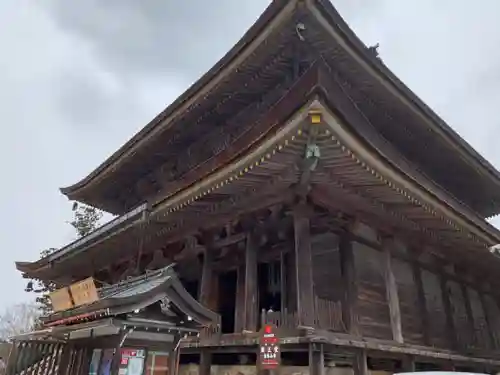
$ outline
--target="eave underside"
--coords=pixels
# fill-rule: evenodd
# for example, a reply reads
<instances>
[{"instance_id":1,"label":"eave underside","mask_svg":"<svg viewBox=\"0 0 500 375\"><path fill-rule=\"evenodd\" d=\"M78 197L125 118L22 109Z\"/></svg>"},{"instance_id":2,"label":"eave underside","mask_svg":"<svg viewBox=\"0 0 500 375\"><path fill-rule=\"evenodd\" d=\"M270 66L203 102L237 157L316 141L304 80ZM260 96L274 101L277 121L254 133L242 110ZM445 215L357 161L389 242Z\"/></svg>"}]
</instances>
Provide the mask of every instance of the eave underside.
<instances>
[{"instance_id":1,"label":"eave underside","mask_svg":"<svg viewBox=\"0 0 500 375\"><path fill-rule=\"evenodd\" d=\"M263 142L250 153L178 195L154 206L146 222L129 230L118 233L106 241L89 248L77 255L53 262L50 268L34 264L24 271L31 277L54 279L66 275L68 270L78 273L80 278L116 263L117 258L125 262L164 247L169 243L181 242L190 235L222 225L241 216L279 202L293 204L297 187L303 175L305 149L310 139L307 111L302 111L292 119L272 137ZM415 182L406 176L405 186L384 173L388 169L400 179L401 173L386 163L381 166L382 157L375 161L365 159L350 148L345 129L322 125L314 142L319 148L321 153L317 167L309 176L309 198L312 203L328 208L333 213L342 212L374 225L387 233L439 248L450 257L459 256L493 274L497 265L496 260L486 249L500 238L496 230L480 219L468 217L437 200L429 193L407 188Z\"/></svg>"},{"instance_id":2,"label":"eave underside","mask_svg":"<svg viewBox=\"0 0 500 375\"><path fill-rule=\"evenodd\" d=\"M212 172L216 168L236 159L254 142L265 135L283 116L264 116L279 103L284 104L283 99L297 80L314 61L320 60L330 68L330 81L341 89L342 95L359 109L368 126L385 139L401 156L463 203L483 216L491 216L499 211L500 195L498 172L427 108L416 107L409 104L414 95L396 79L381 62L366 51L345 24L331 6L310 1L307 6L295 9L286 2L275 1L235 50L231 51L212 71L189 91L189 98L177 101L148 126L148 131L155 128L155 136L148 139L142 132L126 147L83 181L63 190L72 199L81 200L114 213L121 213L142 202L146 197L171 195ZM307 25L303 35L305 42L299 40L295 28L298 21ZM191 103L169 120L167 115L182 107L183 100ZM239 59L238 68L224 73L223 66L232 64ZM196 90L203 94L196 100ZM261 34L266 34L261 41L257 41ZM134 157L125 156L134 150ZM113 173L107 172L112 164Z\"/></svg>"}]
</instances>

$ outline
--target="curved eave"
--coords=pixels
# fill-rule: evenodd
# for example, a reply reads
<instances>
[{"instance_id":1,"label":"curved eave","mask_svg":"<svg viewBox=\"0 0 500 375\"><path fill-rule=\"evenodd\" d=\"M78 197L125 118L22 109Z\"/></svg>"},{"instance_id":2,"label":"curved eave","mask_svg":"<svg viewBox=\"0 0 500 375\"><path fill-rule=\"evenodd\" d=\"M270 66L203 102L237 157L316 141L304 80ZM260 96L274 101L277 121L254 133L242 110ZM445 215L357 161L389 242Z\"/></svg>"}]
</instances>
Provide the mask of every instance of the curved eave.
<instances>
[{"instance_id":1,"label":"curved eave","mask_svg":"<svg viewBox=\"0 0 500 375\"><path fill-rule=\"evenodd\" d=\"M147 208L147 204L143 204L103 225L94 231L83 237L79 238L51 254L34 262L15 262L16 269L27 274L36 270L38 271L46 268L50 268L51 263L56 260L69 254L74 254L98 243L105 241L121 232L137 226L143 222Z\"/></svg>"},{"instance_id":2,"label":"curved eave","mask_svg":"<svg viewBox=\"0 0 500 375\"><path fill-rule=\"evenodd\" d=\"M369 71L377 78L397 97L407 106L417 113L425 122L429 126L439 134L440 134L445 141L456 149L472 168L476 168L483 172L483 175L489 176L492 182L500 188L500 171L494 167L491 163L478 153L472 146L459 135L409 88L384 64L378 59L371 55L365 44L361 41L343 19L329 0L307 0L308 5L316 15L320 14L324 15L324 26L336 36L343 39L341 44ZM316 6L317 2L321 6Z\"/></svg>"},{"instance_id":3,"label":"curved eave","mask_svg":"<svg viewBox=\"0 0 500 375\"><path fill-rule=\"evenodd\" d=\"M148 242L150 236L171 236L171 231L185 230L178 227L177 222L186 210L194 215L200 216L200 208L205 208L213 193L225 196L233 192L232 186L242 181L245 187L245 173L252 174L266 164L268 159L276 154L288 154L280 149L290 147L296 150L299 142L304 142L297 136L297 129L304 129L309 109L321 109L325 116L325 120L335 134L337 140L350 150L360 155L356 159L357 163L366 169L369 164L371 172L384 177L386 183L384 189L393 191L392 194L400 194L412 204L420 207L419 210L429 219L437 219L464 240L463 245L471 243L469 234L480 240L479 248L483 249L500 242L500 232L488 223L459 203L453 201L451 197L423 177L404 169L392 159L398 156L393 153L388 157L382 147L376 147L360 140L361 135L356 134L339 120L329 108L319 100L313 100L293 116L274 134L239 159L224 167L175 195L152 206L149 218L163 224L160 233L147 233L144 241ZM283 187L289 186L292 180L278 176ZM34 271L34 266L30 270L30 275L41 275L41 269ZM293 172L293 166L284 164L284 168ZM18 263L18 270L26 269L25 264ZM44 268L50 267L50 263L45 262ZM303 155L303 148L300 148L299 156ZM210 206L206 212L212 212ZM80 256L78 262L83 261ZM455 243L460 245L460 241ZM292 161L289 157L288 162Z\"/></svg>"},{"instance_id":4,"label":"curved eave","mask_svg":"<svg viewBox=\"0 0 500 375\"><path fill-rule=\"evenodd\" d=\"M195 197L199 199L206 197L220 187L228 185L228 174L238 174L241 169L254 167L255 163L260 163L270 155L269 150L276 146L276 143L282 141L285 136L289 136L295 139L295 135L290 135L291 131L301 124L308 117L307 108L310 103L305 105L303 110L293 115L285 127L279 127L271 134L254 145L252 150L248 152L239 159L228 165L222 166L211 174L176 194L148 207L149 213L147 220L149 222L164 223L163 226L168 227L168 223L162 222L167 214L169 218L180 213L181 208L185 206L187 201L193 202ZM97 243L93 242L87 246L81 246L69 251L61 251L69 248L71 244L49 256L34 262L16 262L17 269L24 273L26 277L54 280L53 273L63 267L61 262L71 259L72 263L82 261L82 257L86 256L88 251L93 251ZM111 230L102 240L99 244L105 245L105 239L117 236L127 235L130 231L140 227L144 218L142 214L132 225L119 232ZM154 235L145 231L140 234L148 237ZM111 249L106 249L108 254ZM234 180L239 178L235 175ZM152 233L156 232L153 227Z\"/></svg>"},{"instance_id":5,"label":"curved eave","mask_svg":"<svg viewBox=\"0 0 500 375\"><path fill-rule=\"evenodd\" d=\"M319 101L313 104L317 108L321 108L326 122L334 134L332 138L346 148L357 163L386 180L388 185L397 192L404 195L410 202L417 203L430 213L439 216L453 227L459 227L469 232L482 241L485 247L494 245L500 241L500 232L494 227L476 214L470 211L465 207L453 202L448 195L422 176L417 179L402 170L378 150L368 148L366 144L360 143L358 139L346 129L332 112Z\"/></svg>"},{"instance_id":6,"label":"curved eave","mask_svg":"<svg viewBox=\"0 0 500 375\"><path fill-rule=\"evenodd\" d=\"M140 147L158 132L171 126L182 113L211 90L226 76L237 68L265 37L265 35L278 26L284 17L291 14L299 1L274 0L256 22L240 40L222 59L183 94L129 141L96 169L79 182L68 187L61 188L61 192L71 199L91 202L86 194L91 195L90 186L94 186L109 171L115 170L121 161L130 156ZM382 63L368 52L366 47L349 27L328 0L305 0L306 5L317 20L353 58L401 102L421 118L423 123L435 131L461 158L470 168L478 171L490 181L492 190L500 187L500 172L476 151L423 102ZM495 204L494 208L479 210L483 216L493 215L500 210Z\"/></svg>"},{"instance_id":7,"label":"curved eave","mask_svg":"<svg viewBox=\"0 0 500 375\"><path fill-rule=\"evenodd\" d=\"M180 115L200 97L204 95L215 86L217 85L220 76L228 73L241 63L238 58L249 46L256 39L264 33L266 29L270 30L269 23L278 16L279 13L285 9L293 9L297 0L288 1L286 0L273 0L264 12L252 26L229 52L225 55L206 73L182 94L162 112L158 115L140 131L114 153L99 166L80 181L72 185L60 188L60 191L70 199L78 200L80 196L80 190L92 183L108 170L112 168L121 159L131 154L134 149L149 138L154 136L159 131L171 125L173 120Z\"/></svg>"}]
</instances>

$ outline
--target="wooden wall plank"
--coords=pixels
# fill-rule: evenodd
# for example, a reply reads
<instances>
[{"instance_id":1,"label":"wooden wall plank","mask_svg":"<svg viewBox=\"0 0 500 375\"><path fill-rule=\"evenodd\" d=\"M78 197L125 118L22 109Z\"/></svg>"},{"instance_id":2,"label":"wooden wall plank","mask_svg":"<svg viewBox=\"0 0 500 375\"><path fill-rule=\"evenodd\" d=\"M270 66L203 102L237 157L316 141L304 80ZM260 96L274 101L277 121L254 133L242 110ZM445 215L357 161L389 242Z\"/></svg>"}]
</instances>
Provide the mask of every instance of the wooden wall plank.
<instances>
[{"instance_id":1,"label":"wooden wall plank","mask_svg":"<svg viewBox=\"0 0 500 375\"><path fill-rule=\"evenodd\" d=\"M440 279L436 274L427 270L422 270L422 280L425 297L429 319L429 329L430 343L431 345L443 348L448 348L449 346L447 339L447 326L445 310L443 302Z\"/></svg>"},{"instance_id":2,"label":"wooden wall plank","mask_svg":"<svg viewBox=\"0 0 500 375\"><path fill-rule=\"evenodd\" d=\"M473 348L477 347L474 326L474 320L471 303L469 294L469 290L466 285L462 283L461 286L463 297L464 295L465 308L467 315L467 328L469 337L468 342L468 347Z\"/></svg>"},{"instance_id":3,"label":"wooden wall plank","mask_svg":"<svg viewBox=\"0 0 500 375\"><path fill-rule=\"evenodd\" d=\"M460 348L468 348L470 341L470 333L467 312L465 307L465 303L462 290L460 284L454 280L449 280L448 285L450 296L450 300L452 307L453 313L454 325L456 329L457 343Z\"/></svg>"},{"instance_id":4,"label":"wooden wall plank","mask_svg":"<svg viewBox=\"0 0 500 375\"><path fill-rule=\"evenodd\" d=\"M484 302L485 309L488 315L490 323L491 331L493 335L495 349L500 349L500 309L497 302L494 297L489 294L485 294L483 298Z\"/></svg>"},{"instance_id":5,"label":"wooden wall plank","mask_svg":"<svg viewBox=\"0 0 500 375\"><path fill-rule=\"evenodd\" d=\"M363 336L390 340L393 338L392 334L389 311L385 287L383 259L382 253L359 243L353 243L353 248L358 289L358 296L357 305L359 317L359 325Z\"/></svg>"},{"instance_id":6,"label":"wooden wall plank","mask_svg":"<svg viewBox=\"0 0 500 375\"><path fill-rule=\"evenodd\" d=\"M443 304L445 316L446 328L446 340L449 348L458 349L456 330L453 318L453 312L450 299L450 292L448 286L448 280L445 274L442 271L439 276Z\"/></svg>"},{"instance_id":7,"label":"wooden wall plank","mask_svg":"<svg viewBox=\"0 0 500 375\"><path fill-rule=\"evenodd\" d=\"M413 273L413 277L415 281L416 290L417 296L417 310L420 315L420 320L422 328L422 339L424 345L431 345L430 332L430 322L429 315L423 282L422 277L422 270L420 266L416 261L415 256L412 256L412 260L411 264Z\"/></svg>"},{"instance_id":8,"label":"wooden wall plank","mask_svg":"<svg viewBox=\"0 0 500 375\"><path fill-rule=\"evenodd\" d=\"M325 232L327 233L312 236L311 242L314 289L317 297L328 300L337 302L342 300L344 290L342 284L342 279L340 263L339 242L339 237L331 232Z\"/></svg>"},{"instance_id":9,"label":"wooden wall plank","mask_svg":"<svg viewBox=\"0 0 500 375\"><path fill-rule=\"evenodd\" d=\"M358 279L356 275L355 260L353 249L353 245L348 232L343 232L340 237L339 242L339 251L342 280L342 285L344 289L342 305L342 312L344 324L346 325L347 332L356 336L361 334L359 325L358 292Z\"/></svg>"},{"instance_id":10,"label":"wooden wall plank","mask_svg":"<svg viewBox=\"0 0 500 375\"><path fill-rule=\"evenodd\" d=\"M390 321L393 339L397 342L403 343L403 336L401 318L400 305L396 280L393 272L391 250L394 246L394 240L391 238L386 238L383 242L384 274L386 294L389 307Z\"/></svg>"},{"instance_id":11,"label":"wooden wall plank","mask_svg":"<svg viewBox=\"0 0 500 375\"><path fill-rule=\"evenodd\" d=\"M478 348L485 349L490 349L490 338L488 330L488 326L484 310L482 306L481 300L478 291L469 287L467 289L472 313L474 334Z\"/></svg>"},{"instance_id":12,"label":"wooden wall plank","mask_svg":"<svg viewBox=\"0 0 500 375\"><path fill-rule=\"evenodd\" d=\"M392 261L392 267L397 284L400 306L402 330L403 330L403 337L406 342L419 345L425 345L424 339L422 319L422 313L419 307L419 300L417 283L413 272L412 265L407 262L393 258Z\"/></svg>"}]
</instances>

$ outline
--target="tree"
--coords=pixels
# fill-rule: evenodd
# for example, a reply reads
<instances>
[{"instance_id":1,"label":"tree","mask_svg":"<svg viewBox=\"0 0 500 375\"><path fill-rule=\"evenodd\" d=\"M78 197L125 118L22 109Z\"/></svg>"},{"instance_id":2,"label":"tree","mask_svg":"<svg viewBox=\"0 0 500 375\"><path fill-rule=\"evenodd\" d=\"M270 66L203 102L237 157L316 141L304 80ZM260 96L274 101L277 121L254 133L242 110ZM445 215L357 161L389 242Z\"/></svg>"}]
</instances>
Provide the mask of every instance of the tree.
<instances>
[{"instance_id":1,"label":"tree","mask_svg":"<svg viewBox=\"0 0 500 375\"><path fill-rule=\"evenodd\" d=\"M85 236L97 228L103 215L102 211L90 206L74 202L72 208L74 215L74 219L68 223L76 230L78 238ZM30 279L24 291L36 293L36 301L39 306L42 315L48 315L52 310L52 308L48 294L56 289L55 283L36 279ZM43 258L58 250L55 248L50 248L40 251L40 257Z\"/></svg>"},{"instance_id":2,"label":"tree","mask_svg":"<svg viewBox=\"0 0 500 375\"><path fill-rule=\"evenodd\" d=\"M48 315L52 310L50 299L48 294L56 289L56 285L52 282L47 282L37 279L30 279L27 284L25 291L28 292L32 292L36 294L36 302L39 307L41 315ZM51 248L40 251L40 257L43 258L49 255L58 249L55 248Z\"/></svg>"},{"instance_id":3,"label":"tree","mask_svg":"<svg viewBox=\"0 0 500 375\"><path fill-rule=\"evenodd\" d=\"M34 303L19 303L8 308L3 311L0 316L0 340L8 340L10 337L29 332L34 328L40 315L40 308Z\"/></svg>"},{"instance_id":4,"label":"tree","mask_svg":"<svg viewBox=\"0 0 500 375\"><path fill-rule=\"evenodd\" d=\"M72 208L73 213L74 211L74 220L70 222L70 225L74 227L77 232L78 237L82 237L85 236L91 232L96 229L103 215L102 211L99 210L91 206L80 204L78 202L74 202Z\"/></svg>"}]
</instances>

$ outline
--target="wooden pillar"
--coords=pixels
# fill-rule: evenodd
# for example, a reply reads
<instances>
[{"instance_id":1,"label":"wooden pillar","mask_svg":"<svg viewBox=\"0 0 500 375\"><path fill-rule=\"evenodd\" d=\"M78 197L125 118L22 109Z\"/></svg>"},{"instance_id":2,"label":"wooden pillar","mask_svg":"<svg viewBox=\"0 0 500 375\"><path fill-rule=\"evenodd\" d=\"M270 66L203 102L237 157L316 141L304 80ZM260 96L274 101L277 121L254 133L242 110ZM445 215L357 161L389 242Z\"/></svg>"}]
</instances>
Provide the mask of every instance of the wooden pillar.
<instances>
[{"instance_id":1,"label":"wooden pillar","mask_svg":"<svg viewBox=\"0 0 500 375\"><path fill-rule=\"evenodd\" d=\"M309 343L309 375L325 375L324 353L324 349L323 344L319 344Z\"/></svg>"},{"instance_id":2,"label":"wooden pillar","mask_svg":"<svg viewBox=\"0 0 500 375\"><path fill-rule=\"evenodd\" d=\"M57 375L66 375L71 364L72 350L73 347L72 344L64 344L58 365L58 371Z\"/></svg>"},{"instance_id":3,"label":"wooden pillar","mask_svg":"<svg viewBox=\"0 0 500 375\"><path fill-rule=\"evenodd\" d=\"M450 299L449 291L447 287L447 277L442 269L439 276L443 303L445 313L447 330L447 335L452 349L458 349L458 345L456 331L454 322L453 318L452 307Z\"/></svg>"},{"instance_id":4,"label":"wooden pillar","mask_svg":"<svg viewBox=\"0 0 500 375\"><path fill-rule=\"evenodd\" d=\"M401 318L399 299L396 280L392 269L391 256L391 250L394 245L394 240L391 238L386 238L382 241L384 257L384 273L386 294L389 307L390 318L393 340L399 343L403 343L403 338Z\"/></svg>"},{"instance_id":5,"label":"wooden pillar","mask_svg":"<svg viewBox=\"0 0 500 375\"><path fill-rule=\"evenodd\" d=\"M168 361L168 375L178 375L180 355L181 350L178 346L178 340L177 342L175 351L174 349L169 356ZM146 375L148 374L143 374Z\"/></svg>"},{"instance_id":6,"label":"wooden pillar","mask_svg":"<svg viewBox=\"0 0 500 375\"><path fill-rule=\"evenodd\" d=\"M245 254L245 309L244 309L246 316L244 320L245 324L244 329L248 331L255 332L257 331L258 317L259 317L258 310L258 304L257 261L257 242L253 233L249 233L247 236Z\"/></svg>"},{"instance_id":7,"label":"wooden pillar","mask_svg":"<svg viewBox=\"0 0 500 375\"><path fill-rule=\"evenodd\" d=\"M340 263L344 293L342 304L342 317L348 333L356 336L360 334L358 320L358 310L357 306L358 296L358 289L355 269L353 249L349 232L346 231L341 234L339 244Z\"/></svg>"},{"instance_id":8,"label":"wooden pillar","mask_svg":"<svg viewBox=\"0 0 500 375\"><path fill-rule=\"evenodd\" d=\"M361 349L355 353L353 360L353 369L354 375L367 375L369 374L368 370L367 357L366 350Z\"/></svg>"},{"instance_id":9,"label":"wooden pillar","mask_svg":"<svg viewBox=\"0 0 500 375\"><path fill-rule=\"evenodd\" d=\"M20 355L21 357L21 351L23 347L22 343L14 341L13 341L11 345L10 351L6 366L5 373L7 375L13 375L16 373Z\"/></svg>"},{"instance_id":10,"label":"wooden pillar","mask_svg":"<svg viewBox=\"0 0 500 375\"><path fill-rule=\"evenodd\" d=\"M210 375L211 368L212 354L208 349L202 349L200 356L199 372L197 373L200 375Z\"/></svg>"},{"instance_id":11,"label":"wooden pillar","mask_svg":"<svg viewBox=\"0 0 500 375\"><path fill-rule=\"evenodd\" d=\"M214 300L215 275L213 262L214 258L213 252L208 246L205 250L203 260L201 281L200 286L199 299L200 303L213 310L217 311L218 309Z\"/></svg>"},{"instance_id":12,"label":"wooden pillar","mask_svg":"<svg viewBox=\"0 0 500 375\"><path fill-rule=\"evenodd\" d=\"M414 256L412 260L412 264L413 276L416 288L417 296L417 301L419 314L421 318L423 340L425 345L431 346L430 338L429 323L429 318L427 308L427 304L423 284L422 277L421 268L415 256Z\"/></svg>"},{"instance_id":13,"label":"wooden pillar","mask_svg":"<svg viewBox=\"0 0 500 375\"><path fill-rule=\"evenodd\" d=\"M415 361L413 356L409 355L406 355L402 358L401 363L401 367L403 372L415 372L416 370L415 365Z\"/></svg>"},{"instance_id":14,"label":"wooden pillar","mask_svg":"<svg viewBox=\"0 0 500 375\"><path fill-rule=\"evenodd\" d=\"M295 281L297 289L297 301L298 325L306 327L314 327L315 313L313 278L310 233L310 224L307 204L303 203L295 207L293 214L294 218L295 260L296 265L295 270Z\"/></svg>"},{"instance_id":15,"label":"wooden pillar","mask_svg":"<svg viewBox=\"0 0 500 375\"><path fill-rule=\"evenodd\" d=\"M285 254L286 286L286 306L288 313L297 313L297 289L295 279L296 266L295 257L295 251L291 251ZM294 243L290 244L290 248L294 248Z\"/></svg>"},{"instance_id":16,"label":"wooden pillar","mask_svg":"<svg viewBox=\"0 0 500 375\"><path fill-rule=\"evenodd\" d=\"M281 252L280 255L280 283L281 299L280 303L282 315L285 311L286 312L288 304L287 283L286 257L285 253Z\"/></svg>"},{"instance_id":17,"label":"wooden pillar","mask_svg":"<svg viewBox=\"0 0 500 375\"><path fill-rule=\"evenodd\" d=\"M237 276L236 295L235 318L235 334L243 331L245 327L245 278L246 268L244 263L237 268Z\"/></svg>"}]
</instances>

